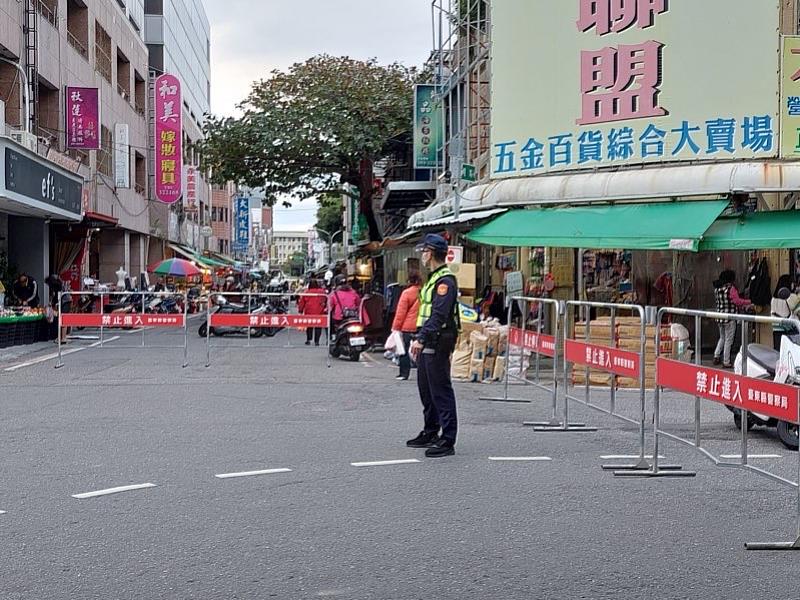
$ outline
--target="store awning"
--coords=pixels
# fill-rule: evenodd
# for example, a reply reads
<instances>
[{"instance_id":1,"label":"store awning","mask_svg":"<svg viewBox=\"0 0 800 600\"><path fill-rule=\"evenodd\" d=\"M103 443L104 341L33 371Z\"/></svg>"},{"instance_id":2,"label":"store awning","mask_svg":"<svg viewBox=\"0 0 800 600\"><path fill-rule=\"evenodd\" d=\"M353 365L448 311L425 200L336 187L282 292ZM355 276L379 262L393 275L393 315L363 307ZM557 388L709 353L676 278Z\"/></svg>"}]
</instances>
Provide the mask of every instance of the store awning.
<instances>
[{"instance_id":1,"label":"store awning","mask_svg":"<svg viewBox=\"0 0 800 600\"><path fill-rule=\"evenodd\" d=\"M724 217L719 219L709 228L700 244L700 251L796 248L800 247L800 211L795 210L751 213L737 217Z\"/></svg>"},{"instance_id":2,"label":"store awning","mask_svg":"<svg viewBox=\"0 0 800 600\"><path fill-rule=\"evenodd\" d=\"M528 246L582 248L616 248L634 250L671 250L698 251L702 237L729 204L727 200L608 205L579 207L522 209L510 211L467 234L468 239L480 243L498 246Z\"/></svg>"},{"instance_id":3,"label":"store awning","mask_svg":"<svg viewBox=\"0 0 800 600\"><path fill-rule=\"evenodd\" d=\"M197 259L197 257L190 249L177 244L169 243L169 247L177 254L188 260L193 261Z\"/></svg>"},{"instance_id":4,"label":"store awning","mask_svg":"<svg viewBox=\"0 0 800 600\"><path fill-rule=\"evenodd\" d=\"M461 212L458 217L451 215L444 217L416 223L410 226L415 230L435 226L437 227L465 223L469 223L484 219L506 212L509 209L503 208L466 212Z\"/></svg>"},{"instance_id":5,"label":"store awning","mask_svg":"<svg viewBox=\"0 0 800 600\"><path fill-rule=\"evenodd\" d=\"M381 202L381 210L387 211L396 210L417 209L422 208L430 204L434 199L436 195L436 183L429 181L392 181L386 187Z\"/></svg>"}]
</instances>

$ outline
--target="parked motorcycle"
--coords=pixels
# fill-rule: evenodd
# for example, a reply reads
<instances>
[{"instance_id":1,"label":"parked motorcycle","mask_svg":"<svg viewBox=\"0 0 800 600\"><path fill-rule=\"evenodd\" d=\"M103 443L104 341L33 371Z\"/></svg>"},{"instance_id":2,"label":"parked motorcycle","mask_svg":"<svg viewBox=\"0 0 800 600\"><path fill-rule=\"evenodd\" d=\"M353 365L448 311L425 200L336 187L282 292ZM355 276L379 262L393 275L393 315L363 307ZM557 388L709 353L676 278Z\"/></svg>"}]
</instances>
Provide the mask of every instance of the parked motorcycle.
<instances>
[{"instance_id":1,"label":"parked motorcycle","mask_svg":"<svg viewBox=\"0 0 800 600\"><path fill-rule=\"evenodd\" d=\"M345 319L337 324L334 328L333 335L329 347L330 354L335 358L343 357L348 359L353 362L358 362L360 358L361 353L365 351L367 346L366 339L364 336L364 325L357 319Z\"/></svg>"},{"instance_id":2,"label":"parked motorcycle","mask_svg":"<svg viewBox=\"0 0 800 600\"><path fill-rule=\"evenodd\" d=\"M753 343L747 345L747 376L757 378L770 380L774 379L777 367L782 360L788 364L800 364L791 359L789 355L796 353L800 356L800 334L794 334L786 335L782 340L782 351L779 352L767 346ZM777 429L778 436L783 445L792 450L798 450L799 442L797 425L753 412L748 412L746 425L749 432L754 426L773 427ZM734 422L740 430L742 426L742 410L726 405L733 413ZM800 368L795 367L787 382L796 385L800 385ZM736 374L741 375L743 360L741 349L735 358L734 370Z\"/></svg>"},{"instance_id":3,"label":"parked motorcycle","mask_svg":"<svg viewBox=\"0 0 800 600\"><path fill-rule=\"evenodd\" d=\"M249 310L246 304L234 303L229 301L222 295L218 295L212 298L216 306L212 310L212 314L248 314L253 315L270 314L269 308L269 304L260 304L254 297ZM198 330L199 337L207 337L208 333L215 336L220 336L228 334L242 334L247 335L248 328L244 327L211 327L209 331L207 328L207 322L203 321ZM250 327L250 337L260 337L265 334L271 335L266 331L271 328ZM276 331L270 334L275 335Z\"/></svg>"}]
</instances>

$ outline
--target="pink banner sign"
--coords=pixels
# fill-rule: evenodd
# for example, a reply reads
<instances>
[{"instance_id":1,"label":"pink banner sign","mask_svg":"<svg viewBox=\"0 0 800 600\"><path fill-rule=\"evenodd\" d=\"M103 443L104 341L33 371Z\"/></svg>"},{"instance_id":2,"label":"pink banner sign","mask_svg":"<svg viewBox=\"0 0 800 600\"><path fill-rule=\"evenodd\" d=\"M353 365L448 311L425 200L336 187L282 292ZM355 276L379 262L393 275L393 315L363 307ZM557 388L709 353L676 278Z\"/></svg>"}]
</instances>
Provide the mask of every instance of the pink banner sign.
<instances>
[{"instance_id":1,"label":"pink banner sign","mask_svg":"<svg viewBox=\"0 0 800 600\"><path fill-rule=\"evenodd\" d=\"M168 204L172 204L180 199L182 192L182 124L181 119L182 107L180 81L174 75L163 74L155 80L155 193L158 200Z\"/></svg>"},{"instance_id":2,"label":"pink banner sign","mask_svg":"<svg viewBox=\"0 0 800 600\"><path fill-rule=\"evenodd\" d=\"M91 150L100 150L100 136L99 89L97 88L67 86L65 94L65 113L66 147L70 149Z\"/></svg>"}]
</instances>

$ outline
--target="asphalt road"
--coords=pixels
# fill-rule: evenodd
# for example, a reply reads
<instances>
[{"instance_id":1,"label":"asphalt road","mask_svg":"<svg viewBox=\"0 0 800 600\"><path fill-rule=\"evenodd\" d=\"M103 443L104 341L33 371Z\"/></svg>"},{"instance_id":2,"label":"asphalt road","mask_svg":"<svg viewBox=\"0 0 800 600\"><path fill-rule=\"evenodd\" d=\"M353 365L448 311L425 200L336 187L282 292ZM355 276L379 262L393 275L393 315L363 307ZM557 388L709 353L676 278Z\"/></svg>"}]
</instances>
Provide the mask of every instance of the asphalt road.
<instances>
[{"instance_id":1,"label":"asphalt road","mask_svg":"<svg viewBox=\"0 0 800 600\"><path fill-rule=\"evenodd\" d=\"M115 348L140 342L136 334L123 334L107 347L73 351L92 340L74 343L62 369L55 370L50 347L0 364L0 402L2 406L2 485L0 489L0 599L130 599L339 598L364 600L457 599L797 598L798 553L745 552L744 541L789 541L795 535L796 490L748 472L716 467L694 450L665 440L662 454L698 474L688 479L621 479L601 470L602 456L637 452L637 428L575 404L572 415L600 428L595 433L536 433L520 423L550 416L547 395L532 388L512 388L535 402L526 405L480 402L477 396L501 392L500 386L458 384L460 435L456 456L432 461L403 443L420 429L421 417L414 382L395 382L395 368L376 354L355 363L336 361L327 369L323 348L287 347L285 339L257 340L247 349L241 339L215 340L210 368L205 367L205 345L195 334L190 338L189 367L182 369L182 349ZM715 453L739 453L738 435L726 410L704 404L704 438ZM782 447L772 432L753 432L750 451L781 457L754 459L761 468L796 478L797 456ZM692 433L693 400L669 397L661 420L669 431ZM146 482L155 486L85 499L73 495ZM148 332L147 344L179 345L181 336ZM624 392L617 401L624 414L637 414L637 396ZM420 462L358 467L351 463L411 459ZM217 478L221 474L286 469L256 476ZM551 460L497 462L489 457L537 457Z\"/></svg>"}]
</instances>

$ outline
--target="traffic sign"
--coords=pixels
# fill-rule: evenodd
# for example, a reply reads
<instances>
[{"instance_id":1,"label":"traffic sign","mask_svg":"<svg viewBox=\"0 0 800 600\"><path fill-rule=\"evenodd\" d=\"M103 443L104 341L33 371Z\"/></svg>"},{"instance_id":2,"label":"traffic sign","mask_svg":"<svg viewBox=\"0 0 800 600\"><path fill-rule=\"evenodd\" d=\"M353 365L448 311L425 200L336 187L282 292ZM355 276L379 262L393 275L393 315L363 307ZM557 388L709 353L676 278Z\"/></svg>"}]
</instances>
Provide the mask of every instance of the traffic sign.
<instances>
[{"instance_id":1,"label":"traffic sign","mask_svg":"<svg viewBox=\"0 0 800 600\"><path fill-rule=\"evenodd\" d=\"M472 182L476 181L476 167L471 164L465 163L462 164L461 175L460 179L464 181L468 181Z\"/></svg>"},{"instance_id":2,"label":"traffic sign","mask_svg":"<svg viewBox=\"0 0 800 600\"><path fill-rule=\"evenodd\" d=\"M463 261L463 246L449 246L446 262L448 264L461 264Z\"/></svg>"}]
</instances>

